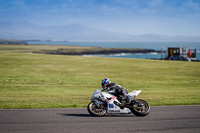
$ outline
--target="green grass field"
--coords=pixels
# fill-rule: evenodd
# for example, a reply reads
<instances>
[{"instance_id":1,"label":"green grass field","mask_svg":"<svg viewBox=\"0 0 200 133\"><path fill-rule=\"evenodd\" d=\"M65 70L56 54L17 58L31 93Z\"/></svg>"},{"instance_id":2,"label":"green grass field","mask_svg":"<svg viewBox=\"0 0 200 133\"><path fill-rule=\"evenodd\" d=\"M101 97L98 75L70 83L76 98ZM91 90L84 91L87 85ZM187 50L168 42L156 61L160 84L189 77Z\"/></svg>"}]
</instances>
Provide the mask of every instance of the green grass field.
<instances>
[{"instance_id":1,"label":"green grass field","mask_svg":"<svg viewBox=\"0 0 200 133\"><path fill-rule=\"evenodd\" d=\"M0 109L21 108L63 108L86 107L90 101L90 97L95 90L101 87L100 83L103 78L107 77L112 81L117 83L129 91L142 89L142 93L137 97L147 101L151 106L170 105L189 105L200 104L200 62L194 62L169 61L149 60L130 59L114 58L90 57L76 56L56 55L34 54L30 53L30 51L46 49L68 48L63 46L42 46L38 45L34 46L14 45L9 46L7 45L0 45ZM79 49L83 49L83 47L79 47Z\"/></svg>"}]
</instances>

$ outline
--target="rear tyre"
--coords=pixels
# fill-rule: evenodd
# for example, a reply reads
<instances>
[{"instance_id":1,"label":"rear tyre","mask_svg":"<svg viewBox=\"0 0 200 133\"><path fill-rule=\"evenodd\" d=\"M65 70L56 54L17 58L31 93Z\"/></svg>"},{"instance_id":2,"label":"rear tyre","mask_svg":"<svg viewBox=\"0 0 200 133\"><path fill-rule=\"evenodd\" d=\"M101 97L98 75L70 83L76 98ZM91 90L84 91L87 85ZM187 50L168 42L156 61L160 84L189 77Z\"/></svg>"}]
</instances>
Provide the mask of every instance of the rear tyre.
<instances>
[{"instance_id":1,"label":"rear tyre","mask_svg":"<svg viewBox=\"0 0 200 133\"><path fill-rule=\"evenodd\" d=\"M150 105L145 101L141 99L137 99L132 103L131 104L132 107L130 109L133 114L137 116L145 116L149 114L150 112Z\"/></svg>"},{"instance_id":2,"label":"rear tyre","mask_svg":"<svg viewBox=\"0 0 200 133\"><path fill-rule=\"evenodd\" d=\"M90 115L95 116L104 116L106 113L106 107L102 104L98 106L97 106L95 102L91 102L90 104L89 102L87 109L90 114Z\"/></svg>"}]
</instances>

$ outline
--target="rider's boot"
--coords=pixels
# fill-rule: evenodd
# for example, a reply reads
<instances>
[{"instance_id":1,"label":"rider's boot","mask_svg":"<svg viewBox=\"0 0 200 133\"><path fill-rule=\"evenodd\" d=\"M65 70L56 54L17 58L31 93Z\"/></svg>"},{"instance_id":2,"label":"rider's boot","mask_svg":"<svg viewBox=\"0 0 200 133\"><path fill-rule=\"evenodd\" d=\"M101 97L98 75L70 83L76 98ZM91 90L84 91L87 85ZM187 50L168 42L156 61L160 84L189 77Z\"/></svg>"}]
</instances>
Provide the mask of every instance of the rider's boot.
<instances>
[{"instance_id":1,"label":"rider's boot","mask_svg":"<svg viewBox=\"0 0 200 133\"><path fill-rule=\"evenodd\" d=\"M130 104L132 99L130 98L132 97L128 96L126 98L126 103L129 104Z\"/></svg>"},{"instance_id":2,"label":"rider's boot","mask_svg":"<svg viewBox=\"0 0 200 133\"><path fill-rule=\"evenodd\" d=\"M122 109L124 109L124 107L126 104L130 104L131 102L131 97L127 96L126 99L121 99L121 104L118 106Z\"/></svg>"},{"instance_id":3,"label":"rider's boot","mask_svg":"<svg viewBox=\"0 0 200 133\"><path fill-rule=\"evenodd\" d=\"M121 100L121 104L118 106L122 109L124 109L124 107L126 103L126 101L125 100Z\"/></svg>"},{"instance_id":4,"label":"rider's boot","mask_svg":"<svg viewBox=\"0 0 200 133\"><path fill-rule=\"evenodd\" d=\"M114 104L118 106L122 109L124 109L124 106L123 102L121 103L114 101Z\"/></svg>"}]
</instances>

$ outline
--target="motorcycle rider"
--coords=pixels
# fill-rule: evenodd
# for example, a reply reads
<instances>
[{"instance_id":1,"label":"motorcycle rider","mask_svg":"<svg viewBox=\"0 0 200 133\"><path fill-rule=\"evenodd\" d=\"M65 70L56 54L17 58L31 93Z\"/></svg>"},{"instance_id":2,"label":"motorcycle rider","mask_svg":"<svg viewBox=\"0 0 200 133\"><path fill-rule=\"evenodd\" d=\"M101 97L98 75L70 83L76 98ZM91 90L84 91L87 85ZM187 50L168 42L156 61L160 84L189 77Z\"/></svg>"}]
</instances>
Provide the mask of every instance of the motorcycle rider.
<instances>
[{"instance_id":1,"label":"motorcycle rider","mask_svg":"<svg viewBox=\"0 0 200 133\"><path fill-rule=\"evenodd\" d=\"M104 78L106 79L103 79L101 83L103 90L103 91L107 90L108 93L111 92L113 93L114 92L117 97L118 97L120 102L122 103L120 105L118 102L118 106L122 109L124 108L125 104L129 102L130 100L127 94L128 94L128 91L119 85L113 82L111 82L108 78Z\"/></svg>"}]
</instances>

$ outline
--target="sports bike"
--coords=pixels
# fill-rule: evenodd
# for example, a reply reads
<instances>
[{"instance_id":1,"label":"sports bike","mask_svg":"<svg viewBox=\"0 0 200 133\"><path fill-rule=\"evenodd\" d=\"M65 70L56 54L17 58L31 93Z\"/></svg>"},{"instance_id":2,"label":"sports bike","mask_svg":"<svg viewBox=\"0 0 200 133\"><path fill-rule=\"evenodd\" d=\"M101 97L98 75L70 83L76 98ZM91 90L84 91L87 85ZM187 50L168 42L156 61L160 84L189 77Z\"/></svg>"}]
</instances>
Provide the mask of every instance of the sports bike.
<instances>
[{"instance_id":1,"label":"sports bike","mask_svg":"<svg viewBox=\"0 0 200 133\"><path fill-rule=\"evenodd\" d=\"M148 103L145 101L141 99L135 99L135 97L141 93L141 90L135 90L129 93L128 94L129 100L130 101L125 104L124 108L120 108L119 105L121 104L120 102L120 98L116 96L114 92L110 91L105 92L101 91L101 87L100 89L95 90L90 99L91 101L88 105L87 109L89 113L93 116L103 116L107 114L130 114L132 113L137 116L144 116L148 115L150 111L150 107Z\"/></svg>"}]
</instances>

